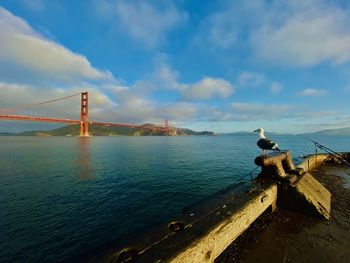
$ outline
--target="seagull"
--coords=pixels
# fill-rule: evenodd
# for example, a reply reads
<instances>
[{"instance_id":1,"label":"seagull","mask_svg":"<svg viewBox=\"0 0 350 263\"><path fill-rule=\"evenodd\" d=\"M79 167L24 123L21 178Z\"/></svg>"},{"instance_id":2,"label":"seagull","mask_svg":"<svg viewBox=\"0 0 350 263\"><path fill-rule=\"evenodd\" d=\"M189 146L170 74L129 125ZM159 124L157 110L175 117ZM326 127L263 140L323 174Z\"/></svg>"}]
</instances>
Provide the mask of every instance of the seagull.
<instances>
[{"instance_id":1,"label":"seagull","mask_svg":"<svg viewBox=\"0 0 350 263\"><path fill-rule=\"evenodd\" d=\"M254 131L259 133L259 138L261 138L257 141L257 145L262 149L262 153L263 155L267 155L267 152L269 150L281 151L280 150L278 147L278 144L265 137L264 133L264 129L262 128L260 128ZM265 152L266 154L264 154Z\"/></svg>"}]
</instances>

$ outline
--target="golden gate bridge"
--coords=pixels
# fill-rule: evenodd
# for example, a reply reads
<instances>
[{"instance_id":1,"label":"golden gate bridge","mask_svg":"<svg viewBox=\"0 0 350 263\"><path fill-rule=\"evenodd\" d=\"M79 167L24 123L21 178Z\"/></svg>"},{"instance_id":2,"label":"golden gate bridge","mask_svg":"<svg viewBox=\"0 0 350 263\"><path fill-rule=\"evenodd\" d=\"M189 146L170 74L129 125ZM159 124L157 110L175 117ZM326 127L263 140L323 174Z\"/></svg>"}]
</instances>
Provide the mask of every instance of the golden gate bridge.
<instances>
[{"instance_id":1,"label":"golden gate bridge","mask_svg":"<svg viewBox=\"0 0 350 263\"><path fill-rule=\"evenodd\" d=\"M165 120L163 126L156 126L138 125L121 123L105 122L93 121L89 119L89 94L90 93L86 92L79 93L55 99L42 102L24 105L13 108L0 109L0 120L7 121L22 121L39 122L56 123L60 123L80 125L80 137L86 137L90 136L89 131L89 125L106 126L111 126L133 128L140 128L150 130L163 132L167 136L170 130L168 120ZM23 112L28 112L28 110L38 106L46 105L76 97L76 96L80 96L80 119L65 118L34 116L30 114L23 114ZM94 96L90 95L90 98L97 104L101 106L101 104Z\"/></svg>"}]
</instances>

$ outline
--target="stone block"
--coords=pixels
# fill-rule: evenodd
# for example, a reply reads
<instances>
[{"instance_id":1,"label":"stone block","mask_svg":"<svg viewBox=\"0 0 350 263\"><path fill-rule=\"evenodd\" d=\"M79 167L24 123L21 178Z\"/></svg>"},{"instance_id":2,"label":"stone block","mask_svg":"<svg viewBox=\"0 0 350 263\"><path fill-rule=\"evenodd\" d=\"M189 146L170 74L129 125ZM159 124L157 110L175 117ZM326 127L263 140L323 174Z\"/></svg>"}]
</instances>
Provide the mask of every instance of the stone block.
<instances>
[{"instance_id":1,"label":"stone block","mask_svg":"<svg viewBox=\"0 0 350 263\"><path fill-rule=\"evenodd\" d=\"M303 175L299 176L298 180L293 184L282 184L279 186L278 201L278 205L284 208L295 211L309 214L314 215L328 219L330 218L331 206L331 193L309 173L304 173Z\"/></svg>"}]
</instances>

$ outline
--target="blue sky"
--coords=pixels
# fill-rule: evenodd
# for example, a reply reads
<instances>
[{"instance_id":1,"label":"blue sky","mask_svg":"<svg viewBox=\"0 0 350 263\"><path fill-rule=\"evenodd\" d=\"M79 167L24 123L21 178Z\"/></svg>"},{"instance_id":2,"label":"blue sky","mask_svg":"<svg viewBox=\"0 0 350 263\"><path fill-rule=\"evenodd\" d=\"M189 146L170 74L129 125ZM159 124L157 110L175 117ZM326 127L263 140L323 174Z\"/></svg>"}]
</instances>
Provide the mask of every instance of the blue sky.
<instances>
[{"instance_id":1,"label":"blue sky","mask_svg":"<svg viewBox=\"0 0 350 263\"><path fill-rule=\"evenodd\" d=\"M270 1L257 0L245 1L209 1L87 0L81 1L51 0L1 0L0 5L0 109L65 96L87 89L102 102L112 108L115 114L97 110L91 115L97 120L108 120L116 122L139 123L150 122L159 123L168 118L171 125L220 132L251 130L261 126L269 131L294 133L350 126L350 112L348 100L350 93L350 5L347 1L302 0ZM5 131L34 129L47 126L21 123L1 122L0 130ZM78 103L56 105L56 110L74 118L79 112Z\"/></svg>"}]
</instances>

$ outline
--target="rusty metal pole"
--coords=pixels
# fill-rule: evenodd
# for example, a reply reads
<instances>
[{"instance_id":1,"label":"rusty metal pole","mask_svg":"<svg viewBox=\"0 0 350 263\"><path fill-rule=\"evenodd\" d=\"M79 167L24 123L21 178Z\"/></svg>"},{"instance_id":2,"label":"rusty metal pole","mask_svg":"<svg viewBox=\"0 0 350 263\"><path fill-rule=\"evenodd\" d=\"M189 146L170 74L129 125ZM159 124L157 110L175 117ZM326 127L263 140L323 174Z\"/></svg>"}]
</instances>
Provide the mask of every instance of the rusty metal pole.
<instances>
[{"instance_id":1,"label":"rusty metal pole","mask_svg":"<svg viewBox=\"0 0 350 263\"><path fill-rule=\"evenodd\" d=\"M80 125L80 137L87 137L89 136L88 125L89 127L88 118L88 92L82 92L81 95L81 106Z\"/></svg>"}]
</instances>

